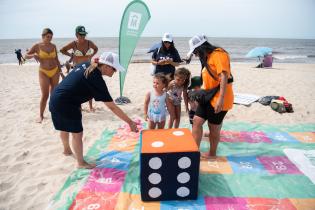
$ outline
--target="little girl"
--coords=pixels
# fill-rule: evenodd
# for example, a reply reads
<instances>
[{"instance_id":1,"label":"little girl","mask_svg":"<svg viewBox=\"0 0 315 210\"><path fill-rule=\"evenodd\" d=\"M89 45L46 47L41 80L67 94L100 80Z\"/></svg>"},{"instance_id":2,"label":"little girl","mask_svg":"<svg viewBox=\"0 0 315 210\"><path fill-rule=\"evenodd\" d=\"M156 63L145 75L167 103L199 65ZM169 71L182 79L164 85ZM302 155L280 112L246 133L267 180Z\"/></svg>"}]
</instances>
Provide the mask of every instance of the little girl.
<instances>
[{"instance_id":1,"label":"little girl","mask_svg":"<svg viewBox=\"0 0 315 210\"><path fill-rule=\"evenodd\" d=\"M162 129L165 127L166 115L167 113L166 106L169 111L170 115L173 116L171 108L171 103L167 96L166 92L165 90L168 85L168 81L167 77L163 74L162 73L158 73L154 75L153 80L153 90L148 92L145 97L144 110L145 120L148 121L148 125L149 129L154 129L157 127L158 129Z\"/></svg>"},{"instance_id":2,"label":"little girl","mask_svg":"<svg viewBox=\"0 0 315 210\"><path fill-rule=\"evenodd\" d=\"M178 128L180 123L181 106L182 96L183 94L185 104L186 112L188 112L188 99L187 90L190 80L190 78L191 74L189 70L185 68L178 68L175 72L174 79L170 83L168 87L168 96L171 101L171 110L174 110L174 118L170 117L169 124L168 128L172 128L174 123L174 128Z\"/></svg>"}]
</instances>

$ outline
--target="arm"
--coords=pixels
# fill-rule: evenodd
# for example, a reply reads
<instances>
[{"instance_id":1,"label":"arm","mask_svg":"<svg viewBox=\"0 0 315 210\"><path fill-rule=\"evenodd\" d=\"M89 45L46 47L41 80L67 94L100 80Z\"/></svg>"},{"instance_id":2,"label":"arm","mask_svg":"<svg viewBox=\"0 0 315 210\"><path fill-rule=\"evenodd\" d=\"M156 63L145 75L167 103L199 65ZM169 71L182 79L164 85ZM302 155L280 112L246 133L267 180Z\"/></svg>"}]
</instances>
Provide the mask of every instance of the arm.
<instances>
[{"instance_id":1,"label":"arm","mask_svg":"<svg viewBox=\"0 0 315 210\"><path fill-rule=\"evenodd\" d=\"M96 55L98 51L98 47L91 41L90 40L91 46L91 47L94 51L94 53L89 57L91 58L95 55Z\"/></svg>"},{"instance_id":2,"label":"arm","mask_svg":"<svg viewBox=\"0 0 315 210\"><path fill-rule=\"evenodd\" d=\"M56 53L56 59L55 57L56 61L56 62L60 71L61 71L61 66L58 56L58 55L57 51L58 53L57 48L55 44L54 46Z\"/></svg>"},{"instance_id":3,"label":"arm","mask_svg":"<svg viewBox=\"0 0 315 210\"><path fill-rule=\"evenodd\" d=\"M25 59L30 59L34 58L37 62L39 58L37 53L38 45L39 44L36 44L33 46L32 47L27 53L26 52Z\"/></svg>"},{"instance_id":4,"label":"arm","mask_svg":"<svg viewBox=\"0 0 315 210\"><path fill-rule=\"evenodd\" d=\"M175 67L179 66L181 61L181 59L179 54L177 50L175 48L175 51L172 56L172 58L168 59L166 63L167 64L169 64Z\"/></svg>"},{"instance_id":5,"label":"arm","mask_svg":"<svg viewBox=\"0 0 315 210\"><path fill-rule=\"evenodd\" d=\"M173 89L171 88L174 86L174 82L176 81L172 80L171 80L168 85L167 90Z\"/></svg>"},{"instance_id":6,"label":"arm","mask_svg":"<svg viewBox=\"0 0 315 210\"><path fill-rule=\"evenodd\" d=\"M228 78L227 73L226 71L221 71L223 72L219 75L220 77L220 88L219 97L217 103L214 108L215 112L216 113L217 113L221 112L223 107L224 97L226 91L226 87Z\"/></svg>"},{"instance_id":7,"label":"arm","mask_svg":"<svg viewBox=\"0 0 315 210\"><path fill-rule=\"evenodd\" d=\"M127 123L128 123L131 130L131 131L135 132L139 132L138 131L136 123L131 120L117 105L113 102L104 102L105 104L114 114Z\"/></svg>"},{"instance_id":8,"label":"arm","mask_svg":"<svg viewBox=\"0 0 315 210\"><path fill-rule=\"evenodd\" d=\"M60 51L61 53L70 57L72 56L72 53L67 52L71 49L73 49L73 43L75 42L72 42L68 44L60 49Z\"/></svg>"},{"instance_id":9,"label":"arm","mask_svg":"<svg viewBox=\"0 0 315 210\"><path fill-rule=\"evenodd\" d=\"M185 87L183 91L183 96L186 110L187 113L189 111L188 106L188 95L187 90Z\"/></svg>"},{"instance_id":10,"label":"arm","mask_svg":"<svg viewBox=\"0 0 315 210\"><path fill-rule=\"evenodd\" d=\"M144 108L144 118L146 122L148 119L148 115L147 111L148 113L148 108L150 100L150 92L148 92L145 97Z\"/></svg>"},{"instance_id":11,"label":"arm","mask_svg":"<svg viewBox=\"0 0 315 210\"><path fill-rule=\"evenodd\" d=\"M55 57L56 61L56 62L58 66L60 74L63 80L65 77L62 71L60 62L58 56L57 49L56 45L54 45L56 53L56 59Z\"/></svg>"},{"instance_id":12,"label":"arm","mask_svg":"<svg viewBox=\"0 0 315 210\"><path fill-rule=\"evenodd\" d=\"M167 93L166 102L166 106L168 111L170 115L170 119L169 120L171 123L170 122L168 128L172 128L174 119L175 119L175 109L170 99L169 98L168 94Z\"/></svg>"},{"instance_id":13,"label":"arm","mask_svg":"<svg viewBox=\"0 0 315 210\"><path fill-rule=\"evenodd\" d=\"M158 62L154 60L151 60L151 63L154 65L158 65Z\"/></svg>"},{"instance_id":14,"label":"arm","mask_svg":"<svg viewBox=\"0 0 315 210\"><path fill-rule=\"evenodd\" d=\"M179 66L181 64L177 62L174 62L174 61L170 59L171 60L168 60L166 64L170 64L174 66L175 67Z\"/></svg>"}]
</instances>

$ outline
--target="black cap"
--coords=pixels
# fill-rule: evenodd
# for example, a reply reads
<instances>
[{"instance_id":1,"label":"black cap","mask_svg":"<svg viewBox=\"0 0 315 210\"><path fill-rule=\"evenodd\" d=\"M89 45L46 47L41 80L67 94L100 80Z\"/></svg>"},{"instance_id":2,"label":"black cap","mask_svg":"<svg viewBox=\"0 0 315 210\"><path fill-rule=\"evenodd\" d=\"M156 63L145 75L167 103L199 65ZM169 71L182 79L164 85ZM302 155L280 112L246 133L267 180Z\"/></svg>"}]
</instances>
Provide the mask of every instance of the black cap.
<instances>
[{"instance_id":1,"label":"black cap","mask_svg":"<svg viewBox=\"0 0 315 210\"><path fill-rule=\"evenodd\" d=\"M202 84L201 77L199 76L195 76L191 78L190 87L189 85L188 89L192 89L196 87L197 86L201 86Z\"/></svg>"},{"instance_id":2,"label":"black cap","mask_svg":"<svg viewBox=\"0 0 315 210\"><path fill-rule=\"evenodd\" d=\"M77 31L75 32L81 35L85 35L88 34L86 31L84 26L77 26L75 31Z\"/></svg>"}]
</instances>

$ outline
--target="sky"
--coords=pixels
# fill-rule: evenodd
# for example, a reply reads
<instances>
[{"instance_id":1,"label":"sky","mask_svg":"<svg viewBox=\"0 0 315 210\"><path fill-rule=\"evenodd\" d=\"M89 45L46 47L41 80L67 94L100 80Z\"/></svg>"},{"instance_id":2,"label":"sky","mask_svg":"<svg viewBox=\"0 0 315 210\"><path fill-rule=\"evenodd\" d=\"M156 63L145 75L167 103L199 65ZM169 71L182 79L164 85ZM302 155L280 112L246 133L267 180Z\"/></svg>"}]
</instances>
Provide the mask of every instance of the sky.
<instances>
[{"instance_id":1,"label":"sky","mask_svg":"<svg viewBox=\"0 0 315 210\"><path fill-rule=\"evenodd\" d=\"M315 0L142 0L149 8L151 14L151 18L141 36L149 36L160 37L166 32L170 33L174 36L188 37L202 33L210 37L235 37L258 38L283 38L306 39L315 39ZM131 0L15 0L0 0L0 39L31 38L39 38L43 28L50 27L54 32L54 37L61 38L73 38L76 25L84 25L89 33L89 37L118 37L119 33L121 17L125 8Z\"/></svg>"}]
</instances>

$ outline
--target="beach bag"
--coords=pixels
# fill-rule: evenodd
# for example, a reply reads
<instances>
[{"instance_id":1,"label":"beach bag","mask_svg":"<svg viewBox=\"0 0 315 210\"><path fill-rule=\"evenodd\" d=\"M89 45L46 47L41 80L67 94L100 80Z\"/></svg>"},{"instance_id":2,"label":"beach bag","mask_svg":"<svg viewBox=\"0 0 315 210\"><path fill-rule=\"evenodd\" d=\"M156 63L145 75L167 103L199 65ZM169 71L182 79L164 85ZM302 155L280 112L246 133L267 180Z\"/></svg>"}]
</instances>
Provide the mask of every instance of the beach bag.
<instances>
[{"instance_id":1,"label":"beach bag","mask_svg":"<svg viewBox=\"0 0 315 210\"><path fill-rule=\"evenodd\" d=\"M194 98L199 104L200 105L202 106L207 105L218 91L220 87L221 86L218 86L212 89L208 90L199 89L201 90L196 90L194 94L195 94Z\"/></svg>"},{"instance_id":2,"label":"beach bag","mask_svg":"<svg viewBox=\"0 0 315 210\"><path fill-rule=\"evenodd\" d=\"M151 63L150 69L150 73L152 77L155 73L156 71L156 65Z\"/></svg>"},{"instance_id":3,"label":"beach bag","mask_svg":"<svg viewBox=\"0 0 315 210\"><path fill-rule=\"evenodd\" d=\"M284 105L284 101L282 100L273 99L270 104L271 108L272 109L277 112L280 113L285 113L286 111L286 109Z\"/></svg>"},{"instance_id":4,"label":"beach bag","mask_svg":"<svg viewBox=\"0 0 315 210\"><path fill-rule=\"evenodd\" d=\"M151 76L155 75L156 71L156 65L151 63L150 70L150 72ZM155 53L159 53L161 47L155 50L158 51Z\"/></svg>"},{"instance_id":5,"label":"beach bag","mask_svg":"<svg viewBox=\"0 0 315 210\"><path fill-rule=\"evenodd\" d=\"M279 96L265 96L261 98L257 101L263 105L268 106L266 105L270 105L270 104L273 99L279 99Z\"/></svg>"},{"instance_id":6,"label":"beach bag","mask_svg":"<svg viewBox=\"0 0 315 210\"><path fill-rule=\"evenodd\" d=\"M218 86L209 90L207 90L201 89L196 91L195 96L196 101L202 106L207 105L215 95L218 91L220 89L220 85L218 85ZM231 73L231 78L228 79L227 84L233 83L234 79L232 74ZM215 79L216 80L208 68L206 66L206 69L211 77Z\"/></svg>"}]
</instances>

